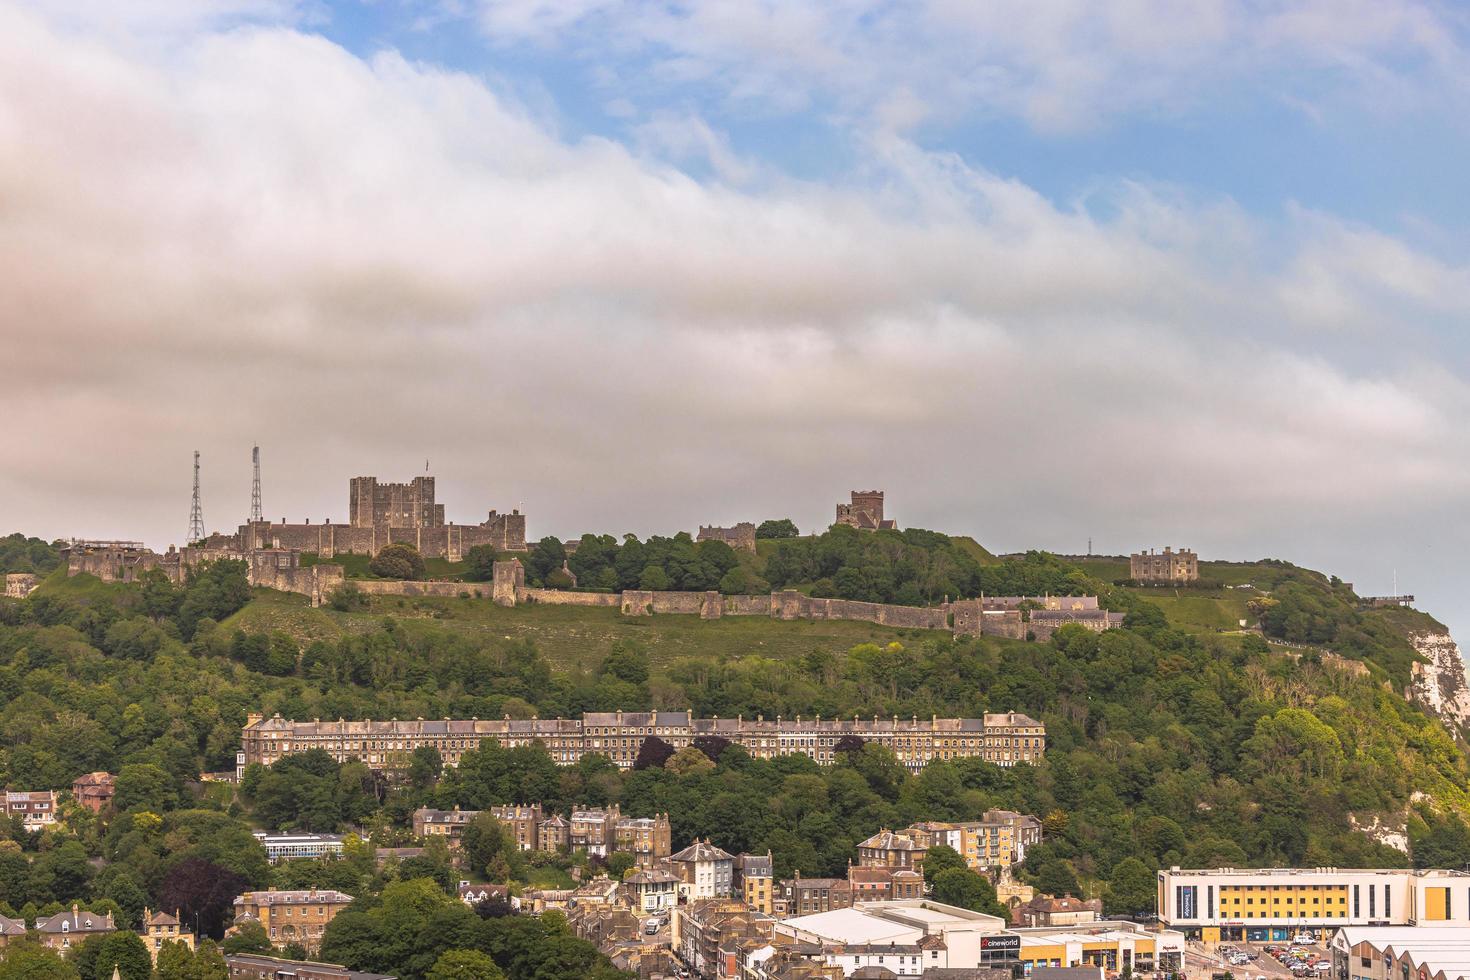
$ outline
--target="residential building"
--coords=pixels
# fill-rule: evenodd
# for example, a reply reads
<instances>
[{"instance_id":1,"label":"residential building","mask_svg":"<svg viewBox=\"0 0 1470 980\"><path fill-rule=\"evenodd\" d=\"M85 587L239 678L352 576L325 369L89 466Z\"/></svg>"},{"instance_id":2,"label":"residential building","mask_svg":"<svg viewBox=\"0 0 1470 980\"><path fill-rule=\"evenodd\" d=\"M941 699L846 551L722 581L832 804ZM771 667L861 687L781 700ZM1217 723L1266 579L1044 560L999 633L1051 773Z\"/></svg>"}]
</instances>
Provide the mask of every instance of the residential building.
<instances>
[{"instance_id":1,"label":"residential building","mask_svg":"<svg viewBox=\"0 0 1470 980\"><path fill-rule=\"evenodd\" d=\"M731 897L732 889L734 856L705 840L699 840L669 858L669 865L681 880L680 894L688 900Z\"/></svg>"},{"instance_id":2,"label":"residential building","mask_svg":"<svg viewBox=\"0 0 1470 980\"><path fill-rule=\"evenodd\" d=\"M27 934L27 927L24 919L0 915L0 947L7 945L11 940L22 938Z\"/></svg>"},{"instance_id":3,"label":"residential building","mask_svg":"<svg viewBox=\"0 0 1470 980\"><path fill-rule=\"evenodd\" d=\"M73 781L72 790L75 802L82 807L98 813L110 806L115 792L114 784L115 778L112 774L98 771L86 774Z\"/></svg>"},{"instance_id":4,"label":"residential building","mask_svg":"<svg viewBox=\"0 0 1470 980\"><path fill-rule=\"evenodd\" d=\"M898 832L926 848L943 845L954 849L972 870L983 871L995 868L1008 868L1023 861L1028 847L1041 842L1043 834L1042 823L1037 817L1005 810L993 809L985 812L979 821L945 822L930 821L916 824Z\"/></svg>"},{"instance_id":5,"label":"residential building","mask_svg":"<svg viewBox=\"0 0 1470 980\"><path fill-rule=\"evenodd\" d=\"M458 894L461 901L470 906L476 906L485 901L503 901L510 904L515 904L508 885L483 883L476 884L465 881L461 881L458 886Z\"/></svg>"},{"instance_id":6,"label":"residential building","mask_svg":"<svg viewBox=\"0 0 1470 980\"><path fill-rule=\"evenodd\" d=\"M456 842L464 828L480 814L480 810L462 810L457 806L450 810L442 810L425 807L417 808L412 815L412 824L414 836L422 838L437 836L449 838Z\"/></svg>"},{"instance_id":7,"label":"residential building","mask_svg":"<svg viewBox=\"0 0 1470 980\"><path fill-rule=\"evenodd\" d=\"M1349 926L1338 930L1329 943L1333 980L1401 980L1406 977L1416 980L1470 980L1470 926L1435 927L1413 926Z\"/></svg>"},{"instance_id":8,"label":"residential building","mask_svg":"<svg viewBox=\"0 0 1470 980\"><path fill-rule=\"evenodd\" d=\"M1042 895L1011 907L1011 924L1022 927L1050 927L1071 926L1095 922L1102 918L1102 903L1100 899L1085 900L1073 897L1055 897Z\"/></svg>"},{"instance_id":9,"label":"residential building","mask_svg":"<svg viewBox=\"0 0 1470 980\"><path fill-rule=\"evenodd\" d=\"M736 897L741 898L750 910L770 915L774 913L775 891L772 854L768 851L765 855L751 854L739 854L734 860L732 867L732 890Z\"/></svg>"},{"instance_id":10,"label":"residential building","mask_svg":"<svg viewBox=\"0 0 1470 980\"><path fill-rule=\"evenodd\" d=\"M344 839L341 835L310 833L274 834L257 831L252 834L263 846L270 861L275 862L300 858L316 859L331 855L340 855L344 849Z\"/></svg>"},{"instance_id":11,"label":"residential building","mask_svg":"<svg viewBox=\"0 0 1470 980\"><path fill-rule=\"evenodd\" d=\"M569 824L570 849L581 849L594 856L608 857L616 848L616 825L621 816L619 806L614 804L602 809L574 809L570 815Z\"/></svg>"},{"instance_id":12,"label":"residential building","mask_svg":"<svg viewBox=\"0 0 1470 980\"><path fill-rule=\"evenodd\" d=\"M624 878L621 885L627 903L636 911L643 913L657 913L669 910L678 904L679 876L670 871L660 868L639 869Z\"/></svg>"},{"instance_id":13,"label":"residential building","mask_svg":"<svg viewBox=\"0 0 1470 980\"><path fill-rule=\"evenodd\" d=\"M247 892L234 899L234 929L249 921L258 921L274 945L283 945L294 942L313 952L319 945L327 924L353 902L353 896L332 889L280 890L272 889Z\"/></svg>"},{"instance_id":14,"label":"residential building","mask_svg":"<svg viewBox=\"0 0 1470 980\"><path fill-rule=\"evenodd\" d=\"M676 907L671 918L671 944L675 952L699 977L734 978L740 975L740 940L753 940L761 946L770 942L775 919L748 910L741 901L727 898L693 899L689 904Z\"/></svg>"},{"instance_id":15,"label":"residential building","mask_svg":"<svg viewBox=\"0 0 1470 980\"><path fill-rule=\"evenodd\" d=\"M824 912L852 906L853 900L852 886L847 878L803 878L798 874L794 879L782 879L775 891L774 902L774 914L779 918Z\"/></svg>"},{"instance_id":16,"label":"residential building","mask_svg":"<svg viewBox=\"0 0 1470 980\"><path fill-rule=\"evenodd\" d=\"M181 942L192 951L195 947L195 937L193 932L183 927L176 913L170 914L161 911L153 912L145 907L141 935L155 966L164 943L169 942Z\"/></svg>"},{"instance_id":17,"label":"residential building","mask_svg":"<svg viewBox=\"0 0 1470 980\"><path fill-rule=\"evenodd\" d=\"M911 838L885 828L857 845L859 867L882 867L922 872L923 860L928 848Z\"/></svg>"},{"instance_id":18,"label":"residential building","mask_svg":"<svg viewBox=\"0 0 1470 980\"><path fill-rule=\"evenodd\" d=\"M671 856L671 829L668 815L664 813L652 818L620 817L614 825L615 851L633 854L637 868L653 868Z\"/></svg>"},{"instance_id":19,"label":"residential building","mask_svg":"<svg viewBox=\"0 0 1470 980\"><path fill-rule=\"evenodd\" d=\"M1197 581L1199 577L1198 560L1196 553L1185 548L1176 552L1166 546L1160 554L1150 550L1130 555L1130 579L1140 582L1184 582Z\"/></svg>"},{"instance_id":20,"label":"residential building","mask_svg":"<svg viewBox=\"0 0 1470 980\"><path fill-rule=\"evenodd\" d=\"M230 976L234 980L398 980L394 976L355 971L340 965L282 959L258 954L232 954L225 957Z\"/></svg>"},{"instance_id":21,"label":"residential building","mask_svg":"<svg viewBox=\"0 0 1470 980\"><path fill-rule=\"evenodd\" d=\"M579 719L422 720L410 721L299 721L249 714L237 760L237 776L250 764L270 765L284 756L320 748L341 763L357 758L376 771L392 767L419 747L432 746L449 765L457 765L464 753L491 739L508 748L540 743L560 765L572 765L589 753L605 756L621 768L630 769L645 738L657 736L679 750L701 735L719 736L741 746L755 758L767 759L803 754L824 765L836 761L835 744L844 737L855 736L890 749L907 768L916 771L933 759L983 758L1005 767L1041 759L1045 750L1045 728L1039 721L1020 713L988 713L977 719L945 718L801 718L693 718L689 711L629 712L588 712Z\"/></svg>"},{"instance_id":22,"label":"residential building","mask_svg":"<svg viewBox=\"0 0 1470 980\"><path fill-rule=\"evenodd\" d=\"M6 814L11 817L21 817L26 830L36 830L56 823L56 806L55 793L51 791L12 791L6 790L5 795Z\"/></svg>"},{"instance_id":23,"label":"residential building","mask_svg":"<svg viewBox=\"0 0 1470 980\"><path fill-rule=\"evenodd\" d=\"M536 850L538 845L537 830L543 819L541 804L522 805L516 804L491 806L490 811L509 833L515 843L517 850L527 852Z\"/></svg>"},{"instance_id":24,"label":"residential building","mask_svg":"<svg viewBox=\"0 0 1470 980\"><path fill-rule=\"evenodd\" d=\"M537 834L539 851L550 853L564 853L570 849L570 823L559 814L555 814L540 825Z\"/></svg>"},{"instance_id":25,"label":"residential building","mask_svg":"<svg viewBox=\"0 0 1470 980\"><path fill-rule=\"evenodd\" d=\"M73 904L71 910L36 919L35 929L44 945L55 950L67 950L93 936L111 933L116 930L111 913L101 914L80 910L78 905Z\"/></svg>"},{"instance_id":26,"label":"residential building","mask_svg":"<svg viewBox=\"0 0 1470 980\"><path fill-rule=\"evenodd\" d=\"M1161 921L1205 941L1289 939L1303 929L1337 929L1348 925L1470 926L1470 873L1449 870L1292 868L1182 870L1176 867L1159 872L1157 901Z\"/></svg>"},{"instance_id":27,"label":"residential building","mask_svg":"<svg viewBox=\"0 0 1470 980\"><path fill-rule=\"evenodd\" d=\"M909 869L878 866L850 866L848 876L852 903L895 900L918 899L923 897L925 880L922 873Z\"/></svg>"}]
</instances>

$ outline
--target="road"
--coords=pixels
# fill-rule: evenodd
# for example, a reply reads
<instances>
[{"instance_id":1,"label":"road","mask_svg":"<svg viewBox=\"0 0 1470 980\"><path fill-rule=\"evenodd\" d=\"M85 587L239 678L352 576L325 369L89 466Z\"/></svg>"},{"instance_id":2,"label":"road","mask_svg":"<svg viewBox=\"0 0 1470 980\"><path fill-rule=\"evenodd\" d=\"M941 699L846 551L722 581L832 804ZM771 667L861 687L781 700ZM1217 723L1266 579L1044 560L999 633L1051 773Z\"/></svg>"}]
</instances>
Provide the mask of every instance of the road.
<instances>
[{"instance_id":1,"label":"road","mask_svg":"<svg viewBox=\"0 0 1470 980\"><path fill-rule=\"evenodd\" d=\"M1218 951L1218 945L1202 943L1189 943L1186 952L1186 975L1193 980L1199 978L1206 980L1215 972L1232 972L1239 978L1264 976L1269 980L1295 980L1294 975L1275 959L1264 951L1265 943L1236 942L1227 944L1237 949L1257 953L1258 957L1248 965L1237 967L1230 965ZM1297 944L1321 955L1327 955L1326 947L1321 943L1316 944Z\"/></svg>"}]
</instances>

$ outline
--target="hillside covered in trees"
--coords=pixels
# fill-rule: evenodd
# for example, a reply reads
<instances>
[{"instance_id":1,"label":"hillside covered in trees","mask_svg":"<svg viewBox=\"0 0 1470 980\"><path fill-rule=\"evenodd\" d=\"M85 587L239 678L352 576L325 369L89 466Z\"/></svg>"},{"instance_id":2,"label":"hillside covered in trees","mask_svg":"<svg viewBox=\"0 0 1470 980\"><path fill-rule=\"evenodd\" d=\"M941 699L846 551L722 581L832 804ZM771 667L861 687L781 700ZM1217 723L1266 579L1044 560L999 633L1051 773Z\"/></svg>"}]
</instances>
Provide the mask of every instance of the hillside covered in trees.
<instances>
[{"instance_id":1,"label":"hillside covered in trees","mask_svg":"<svg viewBox=\"0 0 1470 980\"><path fill-rule=\"evenodd\" d=\"M1259 565L1248 598L1223 591L1192 597L1228 611L1254 603L1267 636L1312 645L1273 646L1259 633L1199 626L1210 617L1177 597L1110 585L1079 565L1039 553L984 565L957 553L943 559L1011 592L1096 591L1127 616L1124 628L1099 635L1066 626L1047 644L870 628L868 641L765 642L786 624L749 622L717 652L661 653L649 625L602 633L603 618L582 619L574 658L551 662L537 646L537 610L503 610L476 599L374 599L364 611L335 612L247 588L239 564L220 561L179 589L157 576L127 587L56 572L26 601L0 600L0 774L11 787L66 789L77 775L101 768L118 773L117 815L103 820L68 811L65 831L37 834L0 824L0 912L36 913L62 902L113 903L125 916L188 896L222 925L221 884L331 885L361 896L361 909L331 936L331 950L355 967L420 974L449 948L481 952L513 978L537 976L517 965L524 929L444 913L423 944L387 942L384 909L412 906L430 917L456 876L443 852L378 867L370 848L406 843L413 808L536 800L552 810L617 801L628 815L671 814L676 845L705 835L729 850L772 851L778 875L838 875L866 835L919 819L971 819L993 806L1042 815L1048 835L1020 872L1044 890L1103 896L1112 912L1150 912L1153 870L1173 864L1376 866L1470 863L1466 753L1451 731L1404 699L1402 683L1414 654L1394 613L1360 609L1337 582L1291 566ZM251 772L238 788L198 783L198 773L230 769L248 710L300 718L576 715L586 710L692 708L698 715L966 715L1017 709L1046 721L1050 747L1042 765L1003 769L977 759L934 763L912 776L878 746L861 746L826 768L801 757L756 761L738 748L680 754L628 773L595 756L561 769L540 748L483 747L447 772L431 752L414 757L397 779L311 753ZM354 831L364 842L347 860L267 866L249 828ZM565 880L567 863L522 857L491 835L473 849L474 871L522 885ZM820 537L791 553L795 576L823 569ZM1409 853L1378 843L1356 828L1374 823L1406 831ZM909 549L867 534L854 554L888 553L899 566ZM572 959L592 955L568 936L551 944Z\"/></svg>"}]
</instances>

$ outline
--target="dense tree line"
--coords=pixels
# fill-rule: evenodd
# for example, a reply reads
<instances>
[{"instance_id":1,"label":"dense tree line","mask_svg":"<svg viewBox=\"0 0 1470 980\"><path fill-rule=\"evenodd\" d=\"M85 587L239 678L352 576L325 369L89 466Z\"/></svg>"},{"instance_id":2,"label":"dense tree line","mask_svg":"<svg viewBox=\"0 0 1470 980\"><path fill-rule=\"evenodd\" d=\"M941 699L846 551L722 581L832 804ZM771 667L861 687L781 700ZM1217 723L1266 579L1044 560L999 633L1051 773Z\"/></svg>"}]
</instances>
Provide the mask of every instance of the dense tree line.
<instances>
[{"instance_id":1,"label":"dense tree line","mask_svg":"<svg viewBox=\"0 0 1470 980\"><path fill-rule=\"evenodd\" d=\"M57 568L60 563L59 542L53 544L16 532L0 539L0 573L9 572L45 574Z\"/></svg>"}]
</instances>

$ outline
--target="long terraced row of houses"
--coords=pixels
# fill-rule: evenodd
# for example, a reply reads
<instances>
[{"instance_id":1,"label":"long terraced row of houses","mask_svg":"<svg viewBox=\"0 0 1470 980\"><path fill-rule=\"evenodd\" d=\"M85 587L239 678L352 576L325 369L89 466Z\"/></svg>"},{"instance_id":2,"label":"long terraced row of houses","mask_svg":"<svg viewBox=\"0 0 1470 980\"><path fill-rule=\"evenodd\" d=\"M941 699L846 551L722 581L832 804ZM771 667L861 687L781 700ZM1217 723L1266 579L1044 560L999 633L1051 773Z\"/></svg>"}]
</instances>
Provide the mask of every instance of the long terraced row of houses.
<instances>
[{"instance_id":1,"label":"long terraced row of houses","mask_svg":"<svg viewBox=\"0 0 1470 980\"><path fill-rule=\"evenodd\" d=\"M1045 751L1046 731L1042 723L1020 712L988 713L979 718L870 718L776 717L696 718L688 711L588 712L579 719L454 719L301 721L249 714L237 760L237 778L251 764L269 765L288 755L319 748L341 762L356 758L378 771L405 765L409 754L422 746L434 747L447 765L457 765L464 753L491 739L506 747L541 744L560 765L573 765L587 755L600 754L624 769L632 768L645 739L656 736L678 750L702 736L723 738L761 759L803 754L824 765L836 760L839 743L853 737L889 748L903 765L915 772L930 761L978 757L1005 767L1040 761Z\"/></svg>"}]
</instances>

